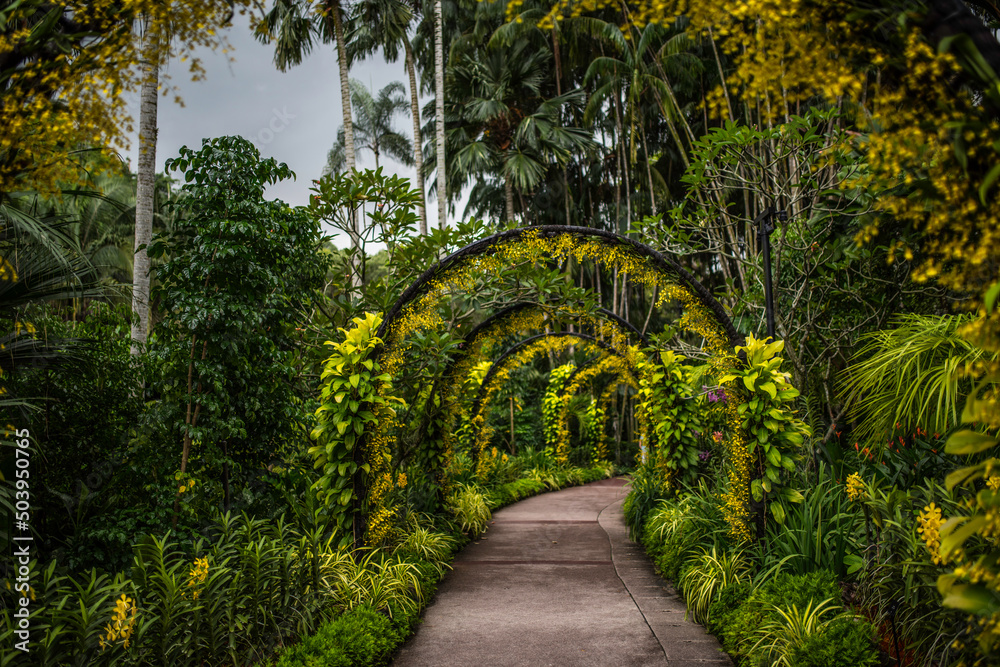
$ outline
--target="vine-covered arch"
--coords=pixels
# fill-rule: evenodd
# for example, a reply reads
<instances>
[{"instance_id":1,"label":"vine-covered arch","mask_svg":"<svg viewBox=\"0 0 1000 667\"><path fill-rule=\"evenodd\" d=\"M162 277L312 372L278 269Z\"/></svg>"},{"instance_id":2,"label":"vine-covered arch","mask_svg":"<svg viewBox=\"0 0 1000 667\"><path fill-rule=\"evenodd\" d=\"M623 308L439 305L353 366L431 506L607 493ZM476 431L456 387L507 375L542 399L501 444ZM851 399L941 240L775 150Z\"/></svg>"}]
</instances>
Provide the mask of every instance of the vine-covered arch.
<instances>
[{"instance_id":1,"label":"vine-covered arch","mask_svg":"<svg viewBox=\"0 0 1000 667\"><path fill-rule=\"evenodd\" d=\"M459 424L463 411L471 412L465 417L474 417L477 410L468 410L464 394L470 389L465 385L475 369L477 360L491 357L492 344L522 332L541 329L561 323L576 324L581 333L621 351L630 346L649 346L649 338L627 320L604 308L586 310L576 304L547 304L528 301L516 303L492 314L468 332L442 374L437 387L441 394L444 416L435 420L436 428L423 431L424 449L417 454L425 461L448 460L453 449L457 432L467 436L474 442L482 445L483 430L469 435L467 425ZM478 397L480 388L488 389L496 371L475 391Z\"/></svg>"},{"instance_id":2,"label":"vine-covered arch","mask_svg":"<svg viewBox=\"0 0 1000 667\"><path fill-rule=\"evenodd\" d=\"M457 267L476 259L537 259L538 255L573 257L577 259L604 260L623 264L626 273L640 276L640 282L657 283L648 273L675 278L681 288L689 290L692 296L710 313L710 317L725 335L727 347L731 348L743 342L744 338L735 327L722 306L700 282L675 260L634 239L604 230L570 226L539 226L518 228L501 232L468 245L445 258L427 270L405 290L385 315L377 333L382 340L389 341L405 310L411 303L433 292L447 273ZM528 253L504 253L499 251L514 248L517 243L526 243L536 246ZM481 263L483 267L497 269L500 265L488 261Z\"/></svg>"},{"instance_id":3,"label":"vine-covered arch","mask_svg":"<svg viewBox=\"0 0 1000 667\"><path fill-rule=\"evenodd\" d=\"M701 337L701 348L708 350L712 365L721 371L734 367L735 360L733 347L744 340L722 307L705 287L673 259L638 241L606 231L566 226L544 226L508 230L473 243L445 258L423 273L400 297L387 312L377 329L378 345L370 356L385 377L394 377L401 369L410 334L426 329L437 329L446 325L438 310L439 301L450 293L474 293L484 279L502 280L508 276L517 277L517 269L574 260L581 264L590 261L606 270L613 268L631 281L652 289L657 307L669 302L681 304L677 330ZM353 447L355 473L351 476L353 491L351 506L355 520L355 536L366 535L365 541L378 541L367 537L364 512L385 515L388 508L382 506L392 485L386 472L370 473L365 460L372 457L385 459L391 431L399 424L392 418L380 420L359 438L361 446ZM369 496L368 475L380 490Z\"/></svg>"},{"instance_id":4,"label":"vine-covered arch","mask_svg":"<svg viewBox=\"0 0 1000 667\"><path fill-rule=\"evenodd\" d=\"M484 378L474 401L469 420L472 426L472 454L474 463L478 462L479 456L485 445L484 429L489 402L494 392L496 378L505 378L512 370L512 366L519 366L545 351L572 345L584 345L593 347L595 351L622 358L627 354L609 343L587 334L570 332L550 332L535 335L519 342L509 348L494 361Z\"/></svg>"}]
</instances>

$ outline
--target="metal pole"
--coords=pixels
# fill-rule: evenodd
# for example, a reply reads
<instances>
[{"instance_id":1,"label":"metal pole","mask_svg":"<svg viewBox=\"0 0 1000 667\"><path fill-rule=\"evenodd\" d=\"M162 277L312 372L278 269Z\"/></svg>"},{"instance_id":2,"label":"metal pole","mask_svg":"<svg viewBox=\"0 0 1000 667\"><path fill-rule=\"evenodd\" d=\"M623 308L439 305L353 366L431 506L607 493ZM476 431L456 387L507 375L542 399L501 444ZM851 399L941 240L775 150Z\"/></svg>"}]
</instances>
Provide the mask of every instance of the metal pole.
<instances>
[{"instance_id":1,"label":"metal pole","mask_svg":"<svg viewBox=\"0 0 1000 667\"><path fill-rule=\"evenodd\" d=\"M753 222L757 226L758 240L763 249L765 304L767 334L772 340L776 339L772 278L770 234L776 229L771 221L775 213L774 207L767 207ZM779 212L779 219L784 220L788 214L784 212Z\"/></svg>"}]
</instances>

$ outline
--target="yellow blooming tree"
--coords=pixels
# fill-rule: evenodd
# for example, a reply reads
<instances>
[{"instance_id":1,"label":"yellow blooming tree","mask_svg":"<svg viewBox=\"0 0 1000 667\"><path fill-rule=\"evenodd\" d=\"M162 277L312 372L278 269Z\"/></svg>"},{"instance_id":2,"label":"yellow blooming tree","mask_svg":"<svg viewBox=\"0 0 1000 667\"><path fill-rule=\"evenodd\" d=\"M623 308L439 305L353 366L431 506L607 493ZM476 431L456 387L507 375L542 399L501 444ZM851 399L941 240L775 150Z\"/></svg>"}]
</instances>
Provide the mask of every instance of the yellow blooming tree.
<instances>
[{"instance_id":1,"label":"yellow blooming tree","mask_svg":"<svg viewBox=\"0 0 1000 667\"><path fill-rule=\"evenodd\" d=\"M203 70L194 50L224 45L218 31L229 23L234 11L250 6L249 0L176 0L74 1L52 3L30 0L5 4L0 14L0 192L34 189L55 190L58 181L75 182L80 177L70 155L80 147L123 146L132 126L125 93L139 89L143 76L139 64L152 60L159 64L174 56L186 61L194 78L201 78ZM143 34L133 28L142 19L145 23Z\"/></svg>"}]
</instances>

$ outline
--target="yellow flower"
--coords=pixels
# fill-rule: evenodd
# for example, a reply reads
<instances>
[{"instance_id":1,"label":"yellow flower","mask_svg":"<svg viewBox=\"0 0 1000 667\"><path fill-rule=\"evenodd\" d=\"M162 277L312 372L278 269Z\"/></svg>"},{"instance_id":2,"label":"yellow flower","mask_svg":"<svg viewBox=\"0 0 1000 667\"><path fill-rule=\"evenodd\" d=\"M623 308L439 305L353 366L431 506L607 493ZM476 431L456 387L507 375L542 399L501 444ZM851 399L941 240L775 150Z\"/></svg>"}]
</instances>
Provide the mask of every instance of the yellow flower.
<instances>
[{"instance_id":1,"label":"yellow flower","mask_svg":"<svg viewBox=\"0 0 1000 667\"><path fill-rule=\"evenodd\" d=\"M846 483L846 493L851 501L862 499L866 494L865 485L860 475L855 472L848 476Z\"/></svg>"},{"instance_id":2,"label":"yellow flower","mask_svg":"<svg viewBox=\"0 0 1000 667\"><path fill-rule=\"evenodd\" d=\"M996 475L991 475L987 480L987 485L991 490L995 491L1000 490L1000 476Z\"/></svg>"},{"instance_id":3,"label":"yellow flower","mask_svg":"<svg viewBox=\"0 0 1000 667\"><path fill-rule=\"evenodd\" d=\"M111 621L105 627L105 632L99 639L102 651L121 639L123 647L128 647L131 636L134 630L137 613L135 602L123 594L116 602Z\"/></svg>"},{"instance_id":4,"label":"yellow flower","mask_svg":"<svg viewBox=\"0 0 1000 667\"><path fill-rule=\"evenodd\" d=\"M917 529L931 554L933 562L937 564L942 564L947 561L940 556L940 528L944 522L940 508L936 507L933 502L922 510L918 518L919 525Z\"/></svg>"}]
</instances>

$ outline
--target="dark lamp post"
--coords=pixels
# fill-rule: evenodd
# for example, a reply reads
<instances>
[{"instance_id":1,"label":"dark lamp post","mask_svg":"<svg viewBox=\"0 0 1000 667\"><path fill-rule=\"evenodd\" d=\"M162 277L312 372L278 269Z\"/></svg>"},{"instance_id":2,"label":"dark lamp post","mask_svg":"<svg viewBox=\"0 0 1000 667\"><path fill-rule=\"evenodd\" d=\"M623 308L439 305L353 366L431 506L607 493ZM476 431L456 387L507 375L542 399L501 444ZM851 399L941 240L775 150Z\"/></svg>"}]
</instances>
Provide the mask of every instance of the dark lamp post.
<instances>
[{"instance_id":1,"label":"dark lamp post","mask_svg":"<svg viewBox=\"0 0 1000 667\"><path fill-rule=\"evenodd\" d=\"M758 242L763 248L765 303L767 334L772 340L776 340L774 313L774 305L772 283L770 235L776 228L772 221L776 212L773 207L767 207L757 216L753 222L757 229ZM787 220L787 214L784 210L776 213L779 221L783 222Z\"/></svg>"}]
</instances>

